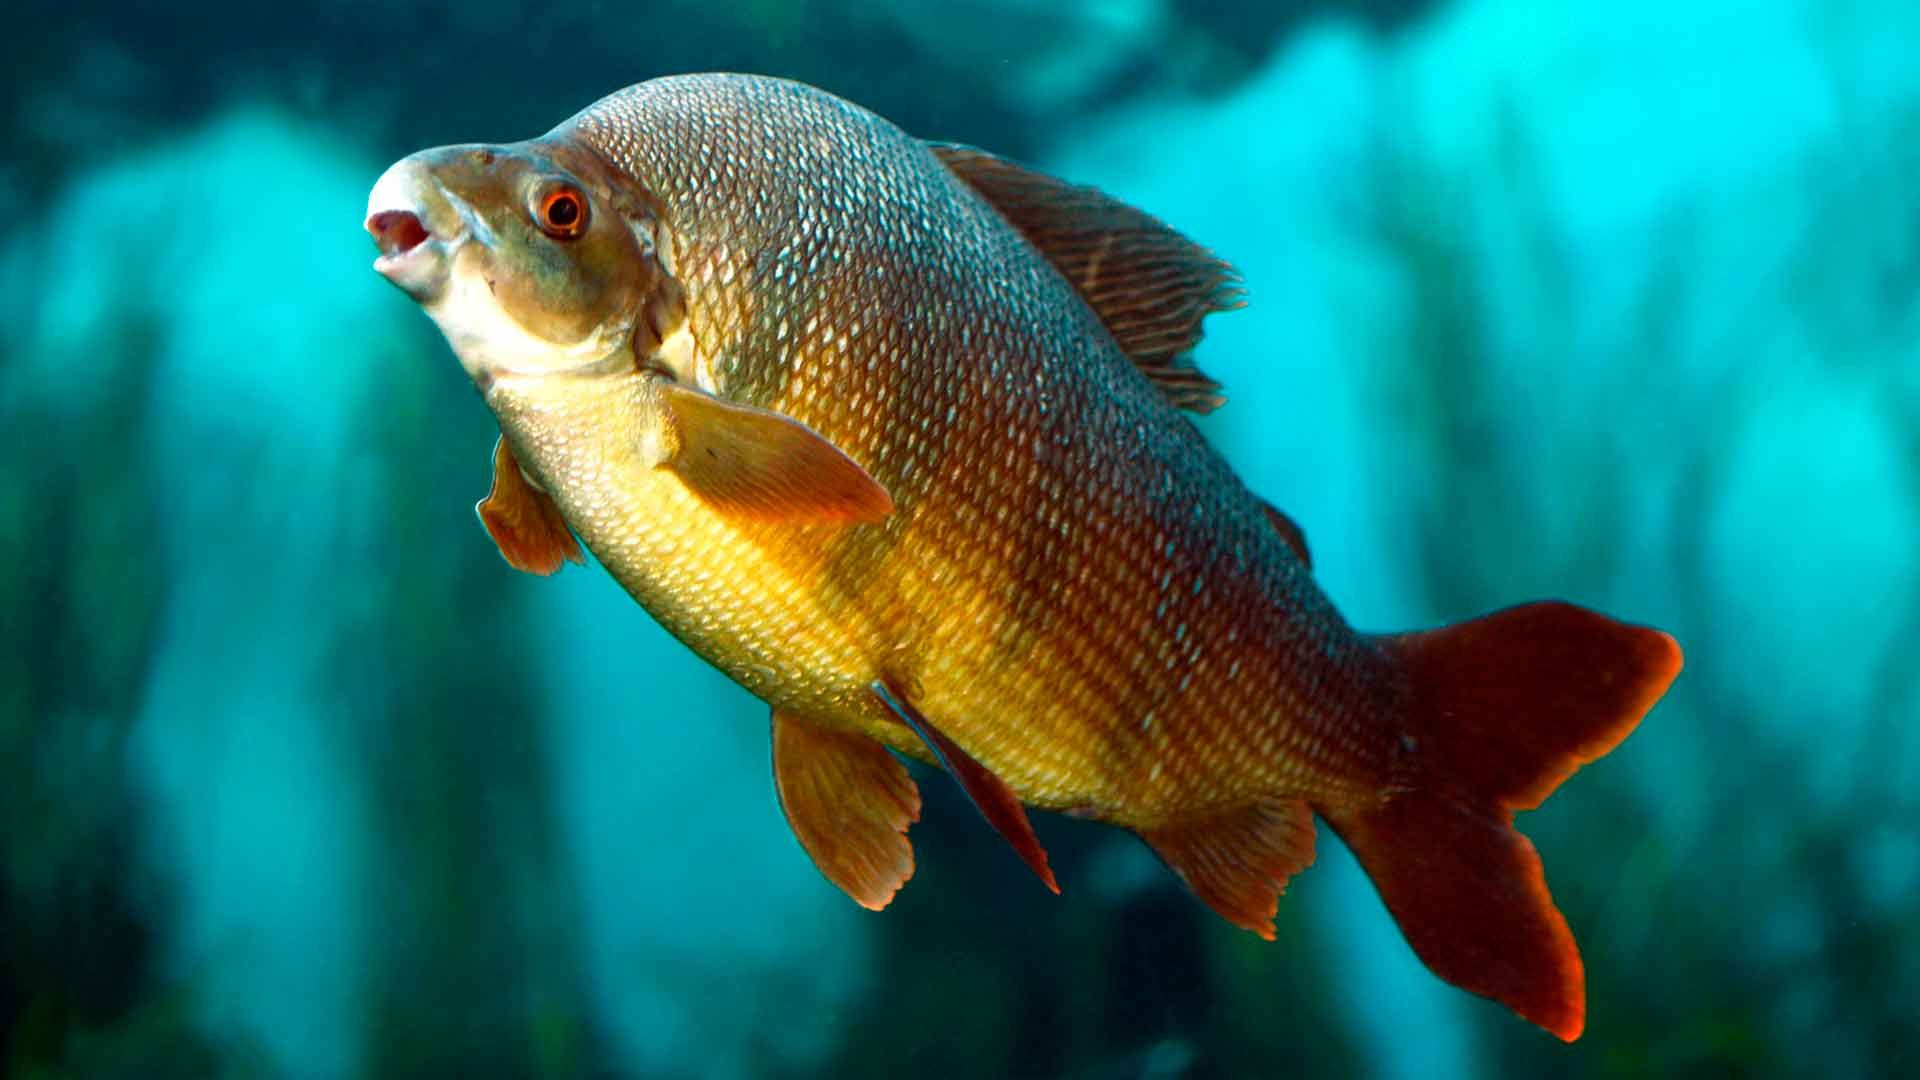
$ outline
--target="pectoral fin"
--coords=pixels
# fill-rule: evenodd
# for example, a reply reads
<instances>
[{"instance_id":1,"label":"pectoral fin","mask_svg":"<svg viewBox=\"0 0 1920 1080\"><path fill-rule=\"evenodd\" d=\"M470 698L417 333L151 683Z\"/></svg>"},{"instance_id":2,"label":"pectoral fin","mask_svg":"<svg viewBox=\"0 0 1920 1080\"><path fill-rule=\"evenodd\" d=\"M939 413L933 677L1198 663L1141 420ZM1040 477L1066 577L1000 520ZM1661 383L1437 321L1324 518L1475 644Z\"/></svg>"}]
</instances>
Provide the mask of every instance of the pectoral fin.
<instances>
[{"instance_id":1,"label":"pectoral fin","mask_svg":"<svg viewBox=\"0 0 1920 1080\"><path fill-rule=\"evenodd\" d=\"M922 739L942 765L957 781L986 819L1013 847L1018 855L1051 891L1058 894L1060 890L1049 866L1046 853L1035 834L1020 802L1005 782L951 741L908 703L890 691L884 683L877 682L872 685L873 692Z\"/></svg>"},{"instance_id":2,"label":"pectoral fin","mask_svg":"<svg viewBox=\"0 0 1920 1080\"><path fill-rule=\"evenodd\" d=\"M1199 898L1225 919L1267 940L1275 939L1273 921L1288 879L1312 863L1314 856L1314 826L1311 810L1303 800L1265 799L1197 820L1141 831L1142 836L1163 861L1178 873Z\"/></svg>"},{"instance_id":3,"label":"pectoral fin","mask_svg":"<svg viewBox=\"0 0 1920 1080\"><path fill-rule=\"evenodd\" d=\"M584 564L582 553L553 500L528 482L503 436L495 444L493 481L489 494L474 507L481 521L506 561L516 569L542 576L553 574L566 561Z\"/></svg>"},{"instance_id":4,"label":"pectoral fin","mask_svg":"<svg viewBox=\"0 0 1920 1080\"><path fill-rule=\"evenodd\" d=\"M661 465L672 470L700 497L722 511L758 519L810 522L870 522L884 519L893 509L892 497L855 461L806 425L772 411L731 402L678 384L663 383L660 395L667 424L667 453Z\"/></svg>"},{"instance_id":5,"label":"pectoral fin","mask_svg":"<svg viewBox=\"0 0 1920 1080\"><path fill-rule=\"evenodd\" d=\"M914 857L906 831L918 819L921 804L918 789L903 764L877 742L860 735L827 729L775 709L772 714L772 757L777 792L791 828L821 873L866 909L882 910L914 871Z\"/></svg>"}]
</instances>

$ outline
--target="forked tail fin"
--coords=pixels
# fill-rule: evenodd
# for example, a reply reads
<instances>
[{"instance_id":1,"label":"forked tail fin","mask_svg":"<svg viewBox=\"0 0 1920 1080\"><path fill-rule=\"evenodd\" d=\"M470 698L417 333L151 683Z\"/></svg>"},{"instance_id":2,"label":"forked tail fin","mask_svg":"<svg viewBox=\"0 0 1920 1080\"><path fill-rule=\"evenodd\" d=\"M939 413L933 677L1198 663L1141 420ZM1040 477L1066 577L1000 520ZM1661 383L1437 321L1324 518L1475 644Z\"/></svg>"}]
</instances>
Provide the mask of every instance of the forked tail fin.
<instances>
[{"instance_id":1,"label":"forked tail fin","mask_svg":"<svg viewBox=\"0 0 1920 1080\"><path fill-rule=\"evenodd\" d=\"M1453 984L1498 1001L1568 1042L1582 1034L1585 1014L1583 967L1574 939L1546 887L1539 857L1530 842L1513 827L1513 812L1536 807L1578 767L1603 755L1625 738L1668 687L1682 665L1675 640L1659 631L1620 622L1566 603L1544 602L1516 607L1453 626L1377 639L1403 667L1410 690L1403 727L1413 764L1406 786L1370 808L1322 813L1358 857L1411 945L1431 971Z\"/></svg>"}]
</instances>

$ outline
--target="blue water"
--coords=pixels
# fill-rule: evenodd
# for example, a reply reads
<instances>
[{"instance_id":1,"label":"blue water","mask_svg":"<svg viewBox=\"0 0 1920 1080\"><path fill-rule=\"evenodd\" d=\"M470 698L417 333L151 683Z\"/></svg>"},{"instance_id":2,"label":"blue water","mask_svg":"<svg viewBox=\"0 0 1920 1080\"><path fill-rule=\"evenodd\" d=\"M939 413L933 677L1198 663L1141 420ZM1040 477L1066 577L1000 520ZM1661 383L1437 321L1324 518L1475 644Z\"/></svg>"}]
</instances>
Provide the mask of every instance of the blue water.
<instances>
[{"instance_id":1,"label":"blue water","mask_svg":"<svg viewBox=\"0 0 1920 1080\"><path fill-rule=\"evenodd\" d=\"M562 2L545 12L355 4L157 20L145 7L63 6L45 41L6 44L10 155L0 162L0 408L10 467L0 506L0 1065L7 1075L1071 1076L1906 1075L1920 1068L1920 662L1920 62L1920 8L1908 2L1524 2L1214 5L1168 0L703 6L669 1L624 7ZM1197 358L1232 400L1201 425L1254 487L1305 527L1321 584L1359 627L1418 627L1553 595L1673 631L1689 658L1675 689L1629 741L1523 820L1587 961L1589 1031L1570 1047L1435 979L1414 958L1345 849L1323 830L1317 866L1292 882L1272 945L1215 920L1124 833L1041 816L1065 896L1046 895L937 773L924 772L917 875L885 913L862 912L815 872L782 819L768 773L765 708L672 641L594 567L535 580L502 564L470 511L486 487L492 423L432 325L371 270L364 195L387 162L424 144L528 137L628 81L710 67L794 75L872 106L918 134L981 144L1130 200L1217 250L1245 273L1251 306L1211 320Z\"/></svg>"}]
</instances>

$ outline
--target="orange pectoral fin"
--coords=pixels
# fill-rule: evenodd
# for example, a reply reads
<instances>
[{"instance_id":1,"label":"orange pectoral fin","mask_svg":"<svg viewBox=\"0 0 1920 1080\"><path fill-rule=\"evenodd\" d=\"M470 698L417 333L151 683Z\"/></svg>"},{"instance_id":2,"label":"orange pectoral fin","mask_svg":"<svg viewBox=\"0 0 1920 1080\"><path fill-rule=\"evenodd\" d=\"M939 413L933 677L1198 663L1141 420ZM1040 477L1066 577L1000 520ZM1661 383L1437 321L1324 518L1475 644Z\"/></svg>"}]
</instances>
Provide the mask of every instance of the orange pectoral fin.
<instances>
[{"instance_id":1,"label":"orange pectoral fin","mask_svg":"<svg viewBox=\"0 0 1920 1080\"><path fill-rule=\"evenodd\" d=\"M1197 820L1141 831L1140 835L1170 868L1176 871L1200 899L1225 919L1271 942L1275 937L1273 922L1288 879L1311 864L1314 857L1314 827L1311 810L1303 800L1265 799Z\"/></svg>"},{"instance_id":2,"label":"orange pectoral fin","mask_svg":"<svg viewBox=\"0 0 1920 1080\"><path fill-rule=\"evenodd\" d=\"M888 491L850 457L804 424L775 412L735 403L669 382L661 387L661 400L670 426L673 451L661 465L674 471L697 496L724 512L760 519L811 522L874 522L888 517L894 506Z\"/></svg>"},{"instance_id":3,"label":"orange pectoral fin","mask_svg":"<svg viewBox=\"0 0 1920 1080\"><path fill-rule=\"evenodd\" d=\"M884 909L915 869L907 829L918 819L921 804L918 789L905 767L877 742L860 735L827 729L775 709L772 714L772 758L777 793L792 830L821 873L866 909Z\"/></svg>"},{"instance_id":4,"label":"orange pectoral fin","mask_svg":"<svg viewBox=\"0 0 1920 1080\"><path fill-rule=\"evenodd\" d=\"M950 740L909 704L889 690L884 683L876 682L871 686L874 693L921 738L939 761L955 779L987 820L1010 844L1046 887L1057 895L1060 891L1042 847L1020 802L1006 783Z\"/></svg>"},{"instance_id":5,"label":"orange pectoral fin","mask_svg":"<svg viewBox=\"0 0 1920 1080\"><path fill-rule=\"evenodd\" d=\"M516 569L542 576L553 574L566 561L585 564L581 551L552 499L528 483L503 436L496 442L493 481L489 494L474 507L481 521L506 561Z\"/></svg>"}]
</instances>

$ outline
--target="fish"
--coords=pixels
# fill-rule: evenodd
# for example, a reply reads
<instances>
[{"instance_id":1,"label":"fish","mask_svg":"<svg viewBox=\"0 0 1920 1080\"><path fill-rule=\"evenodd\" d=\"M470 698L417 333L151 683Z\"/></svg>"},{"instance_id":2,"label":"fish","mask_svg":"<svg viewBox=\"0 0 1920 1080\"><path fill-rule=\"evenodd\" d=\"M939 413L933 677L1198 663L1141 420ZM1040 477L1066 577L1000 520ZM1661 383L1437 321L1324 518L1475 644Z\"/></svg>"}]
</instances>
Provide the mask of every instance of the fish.
<instances>
[{"instance_id":1,"label":"fish","mask_svg":"<svg viewBox=\"0 0 1920 1080\"><path fill-rule=\"evenodd\" d=\"M1214 913L1270 941L1281 894L1314 857L1317 819L1354 852L1412 949L1434 974L1572 1042L1585 1029L1584 963L1532 846L1513 821L1631 733L1679 674L1683 655L1672 636L1560 601L1530 602L1434 629L1379 634L1352 629L1314 579L1304 531L1244 484L1191 419L1226 400L1192 357L1206 317L1244 305L1241 277L1228 263L1139 208L977 148L920 139L828 91L768 76L704 74L658 78L617 91L528 142L440 146L401 158L372 186L365 225L380 250L374 267L432 317L500 426L479 519L509 566L541 576L591 555L663 628L769 706L773 781L788 824L821 873L862 907L883 909L912 874L921 794L906 759L947 772L1048 890L1060 888L1026 810L1058 811L1133 831Z\"/></svg>"}]
</instances>

